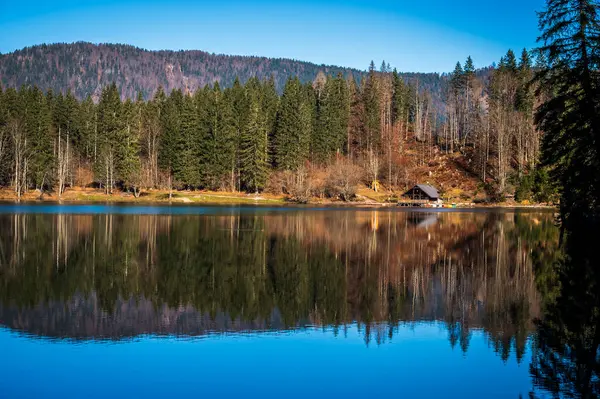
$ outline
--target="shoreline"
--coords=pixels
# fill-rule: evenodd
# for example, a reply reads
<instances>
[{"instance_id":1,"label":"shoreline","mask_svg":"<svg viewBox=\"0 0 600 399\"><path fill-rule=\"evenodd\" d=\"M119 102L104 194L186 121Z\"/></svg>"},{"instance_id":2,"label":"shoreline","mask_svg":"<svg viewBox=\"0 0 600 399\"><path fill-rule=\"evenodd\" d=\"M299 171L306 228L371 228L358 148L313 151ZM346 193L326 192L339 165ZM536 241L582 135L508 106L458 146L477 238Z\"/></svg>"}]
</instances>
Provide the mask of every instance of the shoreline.
<instances>
[{"instance_id":1,"label":"shoreline","mask_svg":"<svg viewBox=\"0 0 600 399\"><path fill-rule=\"evenodd\" d=\"M315 206L365 208L398 208L397 204L393 202L381 202L361 195L362 201L337 201L315 198L304 204L292 201L283 195L263 194L251 194L213 191L174 191L169 199L169 191L163 190L150 190L143 192L139 198L130 193L118 192L108 195L96 189L68 189L60 199L54 194L50 195L44 194L41 199L39 191L33 190L28 192L18 199L12 190L0 190L0 203L19 204L67 204L71 205L80 204L125 204L160 205L182 205L237 206L241 205L260 206ZM401 207L405 209L428 209L432 210L451 209L499 209L525 209L556 210L557 207L544 204L521 204L513 202L495 203L478 203L456 202L456 207L434 207Z\"/></svg>"}]
</instances>

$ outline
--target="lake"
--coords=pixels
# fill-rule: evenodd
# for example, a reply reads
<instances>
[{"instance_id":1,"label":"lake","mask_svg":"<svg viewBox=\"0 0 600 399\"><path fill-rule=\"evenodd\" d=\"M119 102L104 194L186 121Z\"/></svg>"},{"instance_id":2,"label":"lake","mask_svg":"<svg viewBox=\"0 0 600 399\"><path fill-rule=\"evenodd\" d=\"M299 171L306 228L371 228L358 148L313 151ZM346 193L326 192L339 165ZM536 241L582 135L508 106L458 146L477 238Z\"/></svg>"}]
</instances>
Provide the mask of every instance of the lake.
<instances>
[{"instance_id":1,"label":"lake","mask_svg":"<svg viewBox=\"0 0 600 399\"><path fill-rule=\"evenodd\" d=\"M292 207L250 207L0 204L0 398L269 397L413 397L500 398L552 397L569 394L563 379L549 374L546 366L551 359L569 361L552 343L553 325L543 326L561 297L555 265L560 262L559 233L553 212L502 210L423 210ZM598 384L598 369L588 375L587 388ZM569 393L582 393L581 386L574 386Z\"/></svg>"}]
</instances>

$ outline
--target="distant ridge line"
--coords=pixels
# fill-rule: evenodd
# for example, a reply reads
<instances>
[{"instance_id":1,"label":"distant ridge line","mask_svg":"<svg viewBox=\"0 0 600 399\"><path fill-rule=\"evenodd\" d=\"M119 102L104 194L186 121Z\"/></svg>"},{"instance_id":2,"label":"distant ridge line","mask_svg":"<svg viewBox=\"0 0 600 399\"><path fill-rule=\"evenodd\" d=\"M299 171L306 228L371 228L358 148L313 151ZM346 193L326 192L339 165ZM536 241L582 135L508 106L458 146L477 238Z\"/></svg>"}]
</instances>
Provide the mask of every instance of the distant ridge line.
<instances>
[{"instance_id":1,"label":"distant ridge line","mask_svg":"<svg viewBox=\"0 0 600 399\"><path fill-rule=\"evenodd\" d=\"M146 99L151 98L161 85L167 92L177 89L187 92L192 92L218 81L222 87L230 87L237 77L243 83L253 76L262 80L273 79L277 90L281 92L287 79L295 75L304 83L313 81L320 71L328 75L341 75L359 81L366 71L353 68L315 63L287 58L271 58L252 55L233 55L210 53L203 50L149 50L128 44L78 42L70 43L38 44L0 55L0 83L4 88L36 85L45 91L65 92L69 89L79 100L89 96L98 100L102 87L115 82L123 98L135 98L140 91ZM405 80L416 80L433 93L440 92L442 75L435 73L400 73Z\"/></svg>"}]
</instances>

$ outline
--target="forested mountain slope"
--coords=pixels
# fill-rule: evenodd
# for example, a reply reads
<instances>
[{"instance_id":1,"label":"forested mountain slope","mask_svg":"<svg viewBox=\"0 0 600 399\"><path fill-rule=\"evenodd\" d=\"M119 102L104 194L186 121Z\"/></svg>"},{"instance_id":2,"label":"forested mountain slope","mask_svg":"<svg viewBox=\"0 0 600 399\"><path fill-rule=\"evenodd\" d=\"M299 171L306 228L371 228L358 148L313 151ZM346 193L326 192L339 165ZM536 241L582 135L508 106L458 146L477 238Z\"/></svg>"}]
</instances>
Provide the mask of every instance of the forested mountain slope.
<instances>
[{"instance_id":1,"label":"forested mountain slope","mask_svg":"<svg viewBox=\"0 0 600 399\"><path fill-rule=\"evenodd\" d=\"M230 87L237 76L243 84L251 77L255 76L261 80L273 77L277 90L281 92L289 76L297 76L301 82L313 81L319 72L329 75L341 73L346 77L352 76L359 81L364 72L356 69L316 64L289 59L212 54L204 51L150 51L123 44L95 44L84 42L32 46L11 53L0 55L0 84L4 87L18 88L24 85L35 85L44 91L51 89L57 92L64 92L69 88L77 98L82 99L89 95L97 101L103 87L115 81L123 98L135 98L138 92L142 92L147 99L153 95L159 86L163 86L167 93L174 89L180 89L186 92L194 92L198 89L218 81L222 87ZM441 77L437 74L408 73L400 75L407 81L418 81L422 87L433 93L441 93Z\"/></svg>"}]
</instances>

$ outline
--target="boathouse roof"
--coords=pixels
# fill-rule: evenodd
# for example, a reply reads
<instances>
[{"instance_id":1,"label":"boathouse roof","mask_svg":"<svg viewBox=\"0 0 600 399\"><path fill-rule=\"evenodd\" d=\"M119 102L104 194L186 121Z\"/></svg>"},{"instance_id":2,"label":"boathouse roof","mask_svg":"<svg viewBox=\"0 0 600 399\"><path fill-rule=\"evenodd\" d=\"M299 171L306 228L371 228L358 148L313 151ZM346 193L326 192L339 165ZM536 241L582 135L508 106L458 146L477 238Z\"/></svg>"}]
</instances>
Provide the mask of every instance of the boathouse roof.
<instances>
[{"instance_id":1,"label":"boathouse roof","mask_svg":"<svg viewBox=\"0 0 600 399\"><path fill-rule=\"evenodd\" d=\"M439 199L439 194L436 188L430 185L424 184L417 184L412 188L405 193L404 196L412 197L416 195L422 195L426 197L431 200L435 200Z\"/></svg>"}]
</instances>

